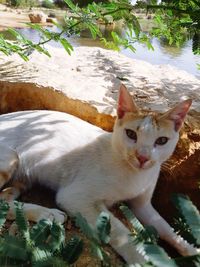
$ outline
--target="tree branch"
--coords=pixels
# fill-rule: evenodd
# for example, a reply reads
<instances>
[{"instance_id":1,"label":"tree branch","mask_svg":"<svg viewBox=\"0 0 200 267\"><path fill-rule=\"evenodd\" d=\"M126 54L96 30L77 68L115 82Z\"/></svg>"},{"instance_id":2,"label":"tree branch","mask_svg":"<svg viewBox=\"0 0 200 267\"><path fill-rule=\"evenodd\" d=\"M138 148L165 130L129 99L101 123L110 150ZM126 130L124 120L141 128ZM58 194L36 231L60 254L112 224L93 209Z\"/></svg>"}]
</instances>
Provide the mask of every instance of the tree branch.
<instances>
[{"instance_id":1,"label":"tree branch","mask_svg":"<svg viewBox=\"0 0 200 267\"><path fill-rule=\"evenodd\" d=\"M173 6L159 5L147 5L146 8L149 9L160 9L167 10L165 9L172 10L182 13L187 14L191 14L192 12L190 10L177 8Z\"/></svg>"},{"instance_id":2,"label":"tree branch","mask_svg":"<svg viewBox=\"0 0 200 267\"><path fill-rule=\"evenodd\" d=\"M43 45L55 39L52 37L50 38L49 38L41 42L36 43L32 45L30 44L25 45L21 50L22 51L26 50L30 47L39 46ZM72 25L67 29L65 30L60 31L62 32L57 33L58 38L59 37L67 31L71 30L72 29L81 23L81 20L77 22Z\"/></svg>"},{"instance_id":3,"label":"tree branch","mask_svg":"<svg viewBox=\"0 0 200 267\"><path fill-rule=\"evenodd\" d=\"M109 15L116 13L120 11L127 10L128 11L132 11L133 10L133 6L129 7L131 6L127 7L123 7L122 9L122 7L120 8L115 9L117 10L109 11L101 14L104 16Z\"/></svg>"}]
</instances>

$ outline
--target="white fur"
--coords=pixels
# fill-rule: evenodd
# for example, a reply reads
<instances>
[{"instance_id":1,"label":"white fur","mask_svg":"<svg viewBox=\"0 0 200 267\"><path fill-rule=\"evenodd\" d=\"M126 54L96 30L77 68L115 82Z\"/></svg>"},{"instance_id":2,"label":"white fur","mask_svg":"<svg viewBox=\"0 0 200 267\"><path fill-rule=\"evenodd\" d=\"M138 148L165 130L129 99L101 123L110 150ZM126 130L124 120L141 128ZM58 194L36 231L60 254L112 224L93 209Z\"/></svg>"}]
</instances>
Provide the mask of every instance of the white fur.
<instances>
[{"instance_id":1,"label":"white fur","mask_svg":"<svg viewBox=\"0 0 200 267\"><path fill-rule=\"evenodd\" d=\"M166 222L161 218L150 204L151 199L158 177L160 169L160 164L172 154L178 139L178 135L175 131L171 132L169 144L159 148L154 147L155 139L165 134L162 129L156 132L152 125L150 118L146 118L136 144L127 139L124 133L124 128L137 129L137 121L128 122L119 126L117 121L113 135L104 131L90 124L70 115L53 111L27 111L13 113L0 116L0 142L10 150L16 151L19 158L19 165L13 180L22 178L28 180L30 184L35 181L42 183L56 190L57 194L56 199L58 206L64 210L73 214L80 212L87 218L90 223L94 224L98 215L102 210L107 211L110 215L112 225L110 242L113 247L128 263L143 262L144 258L128 240L129 230L116 218L108 211L108 207L119 201L130 200L130 204L140 220L147 224L153 224L161 236L173 245L181 252L185 254L192 254L197 251L177 236ZM136 149L145 149L149 155L151 163L144 168L138 168L136 160L131 161L127 159L127 153ZM25 206L25 210L35 210L35 206ZM48 217L53 213L48 209L43 216ZM39 218L43 212L41 207ZM60 218L59 212L55 217Z\"/></svg>"}]
</instances>

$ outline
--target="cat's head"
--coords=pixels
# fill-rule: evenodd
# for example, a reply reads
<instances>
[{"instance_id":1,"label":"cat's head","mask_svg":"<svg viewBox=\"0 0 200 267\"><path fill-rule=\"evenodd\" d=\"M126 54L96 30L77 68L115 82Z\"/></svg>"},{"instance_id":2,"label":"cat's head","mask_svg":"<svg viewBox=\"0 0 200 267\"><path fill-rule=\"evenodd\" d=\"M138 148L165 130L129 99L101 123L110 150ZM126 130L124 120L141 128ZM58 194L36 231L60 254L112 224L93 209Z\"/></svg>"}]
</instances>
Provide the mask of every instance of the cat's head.
<instances>
[{"instance_id":1,"label":"cat's head","mask_svg":"<svg viewBox=\"0 0 200 267\"><path fill-rule=\"evenodd\" d=\"M112 140L112 145L115 152L120 154L133 168L140 169L146 169L150 168L156 164L160 164L167 160L172 154L175 148L179 138L179 131L192 102L191 100L186 100L180 103L175 107L164 113L145 111L147 112L142 111L137 107L128 91L124 85L121 85L120 89L117 113L117 117L114 128Z\"/></svg>"}]
</instances>

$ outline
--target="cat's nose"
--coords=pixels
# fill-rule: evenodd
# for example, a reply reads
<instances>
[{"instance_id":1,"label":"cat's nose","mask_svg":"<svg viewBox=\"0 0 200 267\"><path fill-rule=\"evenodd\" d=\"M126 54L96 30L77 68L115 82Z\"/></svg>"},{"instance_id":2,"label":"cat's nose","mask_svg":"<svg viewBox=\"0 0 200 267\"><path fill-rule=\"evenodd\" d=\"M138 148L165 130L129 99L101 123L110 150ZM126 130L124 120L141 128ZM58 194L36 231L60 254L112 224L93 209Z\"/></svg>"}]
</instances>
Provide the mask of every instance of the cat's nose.
<instances>
[{"instance_id":1,"label":"cat's nose","mask_svg":"<svg viewBox=\"0 0 200 267\"><path fill-rule=\"evenodd\" d=\"M145 155L143 155L136 153L136 156L139 162L141 167L149 160L149 159L150 158Z\"/></svg>"}]
</instances>

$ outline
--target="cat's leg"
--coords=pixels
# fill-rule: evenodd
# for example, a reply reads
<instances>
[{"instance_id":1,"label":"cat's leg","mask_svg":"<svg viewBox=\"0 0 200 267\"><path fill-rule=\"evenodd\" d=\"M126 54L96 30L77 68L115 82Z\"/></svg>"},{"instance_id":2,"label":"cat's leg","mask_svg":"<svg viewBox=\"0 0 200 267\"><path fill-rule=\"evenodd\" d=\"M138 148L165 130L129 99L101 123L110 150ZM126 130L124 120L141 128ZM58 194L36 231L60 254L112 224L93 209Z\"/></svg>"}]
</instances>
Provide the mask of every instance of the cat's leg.
<instances>
[{"instance_id":1,"label":"cat's leg","mask_svg":"<svg viewBox=\"0 0 200 267\"><path fill-rule=\"evenodd\" d=\"M144 193L144 194L130 201L129 202L136 217L145 225L152 225L157 231L161 239L165 240L166 241L171 245L177 249L180 254L185 256L188 255L194 255L200 253L200 249L195 248L194 246L190 244L186 241L180 236L176 234L174 230L159 214L154 208L151 203L152 189L152 188L148 190Z\"/></svg>"},{"instance_id":2,"label":"cat's leg","mask_svg":"<svg viewBox=\"0 0 200 267\"><path fill-rule=\"evenodd\" d=\"M57 209L53 209L45 207L35 204L27 203L23 203L23 211L28 221L37 222L42 219L48 219L52 221L54 220L61 223L64 223L66 219L67 218L65 213ZM7 219L12 220L16 219L15 218L15 205L13 201L12 200L9 204L10 208L7 215Z\"/></svg>"},{"instance_id":3,"label":"cat's leg","mask_svg":"<svg viewBox=\"0 0 200 267\"><path fill-rule=\"evenodd\" d=\"M18 155L16 151L13 150L9 147L0 144L0 188L2 188L11 178L13 174L17 168L19 161Z\"/></svg>"},{"instance_id":4,"label":"cat's leg","mask_svg":"<svg viewBox=\"0 0 200 267\"><path fill-rule=\"evenodd\" d=\"M67 218L65 213L57 209L53 209L34 204L28 203L23 203L23 210L26 217L28 221L37 222L42 219L46 219L55 220L58 222L63 223L66 219ZM30 185L26 183L24 182L26 181L19 181L17 180L12 182L12 186L4 189L0 194L0 199L3 199L7 201L10 207L7 215L7 219L12 220L16 219L15 218L15 209L14 200L19 197L20 194L27 189Z\"/></svg>"},{"instance_id":5,"label":"cat's leg","mask_svg":"<svg viewBox=\"0 0 200 267\"><path fill-rule=\"evenodd\" d=\"M39 205L28 203L23 203L23 210L27 220L31 221L36 222L42 219L46 219L55 220L58 222L62 223L66 220L66 216L65 213L57 209L52 209L44 207ZM8 212L7 219L12 220L16 219L15 218L15 209L14 200L19 197L20 194L27 189L27 185L25 182L21 182L16 180L17 181L13 181L12 186L4 189L0 194L0 199L3 199L7 201L10 207Z\"/></svg>"},{"instance_id":6,"label":"cat's leg","mask_svg":"<svg viewBox=\"0 0 200 267\"><path fill-rule=\"evenodd\" d=\"M64 210L68 212L73 215L77 213L81 213L87 220L90 224L94 226L96 222L98 215L103 211L109 214L111 223L110 244L119 255L129 264L137 263L141 263L145 262L144 256L138 250L130 241L130 232L121 221L116 218L106 207L103 203L94 203L92 197L86 196L86 192L81 185L73 184L69 186L60 190L58 193L56 199L58 207L59 206Z\"/></svg>"}]
</instances>

